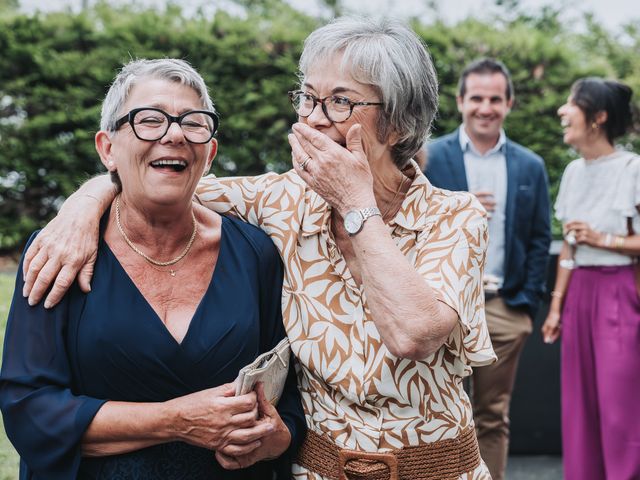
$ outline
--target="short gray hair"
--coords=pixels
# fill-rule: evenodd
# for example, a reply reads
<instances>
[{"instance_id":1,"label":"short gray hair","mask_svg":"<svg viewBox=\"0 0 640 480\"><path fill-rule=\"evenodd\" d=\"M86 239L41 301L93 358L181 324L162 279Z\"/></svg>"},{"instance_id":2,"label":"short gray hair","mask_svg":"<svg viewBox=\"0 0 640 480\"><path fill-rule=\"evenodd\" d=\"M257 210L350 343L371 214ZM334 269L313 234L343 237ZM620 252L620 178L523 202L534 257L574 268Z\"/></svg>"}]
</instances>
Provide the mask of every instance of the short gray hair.
<instances>
[{"instance_id":1,"label":"short gray hair","mask_svg":"<svg viewBox=\"0 0 640 480\"><path fill-rule=\"evenodd\" d=\"M438 86L436 73L426 46L418 36L406 25L396 20L343 17L315 30L305 41L299 64L302 79L314 65L337 54L343 54L341 68L350 74L356 81L373 86L379 93L384 104L378 123L378 139L384 142L393 131L399 136L399 140L392 150L393 162L402 169L426 141L438 106Z\"/></svg>"},{"instance_id":2,"label":"short gray hair","mask_svg":"<svg viewBox=\"0 0 640 480\"><path fill-rule=\"evenodd\" d=\"M166 80L191 87L198 95L202 102L202 107L207 110L215 111L205 83L200 74L185 60L167 58L150 60L144 59L133 60L126 64L116 76L102 104L100 130L111 132L115 131L115 125L119 115L123 115L120 111L126 102L132 88L140 79L155 79Z\"/></svg>"}]
</instances>

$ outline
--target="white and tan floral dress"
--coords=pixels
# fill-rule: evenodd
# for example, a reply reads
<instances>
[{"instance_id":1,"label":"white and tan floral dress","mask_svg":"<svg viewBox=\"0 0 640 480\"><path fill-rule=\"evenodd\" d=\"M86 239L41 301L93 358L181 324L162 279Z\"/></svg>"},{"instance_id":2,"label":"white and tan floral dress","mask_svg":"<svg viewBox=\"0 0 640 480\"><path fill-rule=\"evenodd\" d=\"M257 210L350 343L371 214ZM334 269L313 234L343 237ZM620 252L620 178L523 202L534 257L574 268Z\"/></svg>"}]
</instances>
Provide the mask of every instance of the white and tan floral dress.
<instances>
[{"instance_id":1,"label":"white and tan floral dress","mask_svg":"<svg viewBox=\"0 0 640 480\"><path fill-rule=\"evenodd\" d=\"M459 323L439 351L420 361L398 358L391 354L382 342L367 306L366 296L351 275L330 231L331 207L293 171L252 177L222 178L208 177L202 181L198 190L200 202L220 213L230 212L263 229L271 238L281 254L285 268L282 298L283 318L292 349L299 362L299 384L308 427L331 438L340 447L370 452L383 451L457 437L473 420L470 404L461 380L471 373L471 367L489 364L495 360L484 317L484 303L481 281L487 242L487 226L484 211L474 196L464 192L451 192L434 188L413 161L408 172L414 180L399 211L389 226L394 240L405 256L436 292L436 296L459 314ZM294 464L294 479L317 480L323 477ZM474 471L459 477L466 480L491 478L483 463Z\"/></svg>"}]
</instances>

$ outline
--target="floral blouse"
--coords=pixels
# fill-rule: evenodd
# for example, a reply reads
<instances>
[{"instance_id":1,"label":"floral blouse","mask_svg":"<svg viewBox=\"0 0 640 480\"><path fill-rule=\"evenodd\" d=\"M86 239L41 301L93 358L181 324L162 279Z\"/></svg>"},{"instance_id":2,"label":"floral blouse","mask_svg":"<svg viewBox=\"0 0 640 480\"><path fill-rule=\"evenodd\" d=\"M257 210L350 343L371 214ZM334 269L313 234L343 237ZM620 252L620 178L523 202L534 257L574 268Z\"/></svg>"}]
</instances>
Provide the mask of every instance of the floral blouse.
<instances>
[{"instance_id":1,"label":"floral blouse","mask_svg":"<svg viewBox=\"0 0 640 480\"><path fill-rule=\"evenodd\" d=\"M364 291L354 280L330 230L331 207L292 170L280 175L271 173L256 177L217 178L208 177L201 181L198 191L200 202L219 213L230 212L263 229L273 240L284 262L285 274L282 296L283 317L292 350L298 361L298 378L308 427L331 438L340 447L365 451L382 451L457 437L465 427L472 424L472 411L461 380L471 373L471 367L492 363L495 359L485 321L482 278L487 242L486 214L474 196L465 192L451 192L433 187L413 161L406 174L414 179L399 211L389 225L392 236L402 253L435 291L437 298L458 312L459 321L444 345L432 355L419 361L394 357L383 344L370 313ZM294 464L295 479L321 479L318 475ZM476 471L461 478L489 478L482 464Z\"/></svg>"}]
</instances>

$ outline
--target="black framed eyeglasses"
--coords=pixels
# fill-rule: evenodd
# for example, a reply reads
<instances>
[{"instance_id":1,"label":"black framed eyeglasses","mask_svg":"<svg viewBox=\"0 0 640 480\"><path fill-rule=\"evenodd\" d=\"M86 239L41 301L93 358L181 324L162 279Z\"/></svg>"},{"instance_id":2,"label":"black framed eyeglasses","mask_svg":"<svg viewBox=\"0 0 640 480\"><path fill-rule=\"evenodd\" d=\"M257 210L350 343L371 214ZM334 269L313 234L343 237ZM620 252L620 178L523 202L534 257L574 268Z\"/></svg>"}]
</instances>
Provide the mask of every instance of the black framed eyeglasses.
<instances>
[{"instance_id":1,"label":"black framed eyeglasses","mask_svg":"<svg viewBox=\"0 0 640 480\"><path fill-rule=\"evenodd\" d=\"M310 116L319 102L325 115L332 123L340 123L349 119L353 112L354 107L359 106L380 106L385 104L378 102L353 102L348 98L343 96L335 95L328 96L320 99L311 94L300 90L289 91L288 95L292 103L294 109L298 116L305 118Z\"/></svg>"},{"instance_id":2,"label":"black framed eyeglasses","mask_svg":"<svg viewBox=\"0 0 640 480\"><path fill-rule=\"evenodd\" d=\"M115 130L121 128L125 123L129 123L136 137L144 141L157 141L164 137L172 123L178 123L186 140L191 143L202 144L209 142L216 133L218 126L218 117L214 112L203 110L195 110L186 112L178 116L173 116L160 109L152 107L143 107L133 109L115 122Z\"/></svg>"}]
</instances>

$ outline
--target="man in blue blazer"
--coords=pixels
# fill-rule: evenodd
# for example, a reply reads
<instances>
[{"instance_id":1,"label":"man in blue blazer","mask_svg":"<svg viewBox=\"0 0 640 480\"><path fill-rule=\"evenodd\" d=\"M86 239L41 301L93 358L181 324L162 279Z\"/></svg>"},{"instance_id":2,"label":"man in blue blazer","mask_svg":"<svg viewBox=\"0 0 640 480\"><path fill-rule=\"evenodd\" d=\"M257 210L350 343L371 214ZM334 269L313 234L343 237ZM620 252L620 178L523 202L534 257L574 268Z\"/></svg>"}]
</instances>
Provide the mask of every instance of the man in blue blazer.
<instances>
[{"instance_id":1,"label":"man in blue blazer","mask_svg":"<svg viewBox=\"0 0 640 480\"><path fill-rule=\"evenodd\" d=\"M507 138L502 127L513 103L513 88L509 72L501 62L491 59L480 59L466 67L459 80L457 102L464 123L455 131L429 144L425 174L434 186L450 190L463 190L473 192L488 211L489 243L485 268L485 311L490 334L498 359L495 364L475 369L472 379L474 413L481 453L494 480L503 480L507 460L509 437L509 408L519 357L526 339L532 330L532 321L544 290L550 240L550 210L547 177L543 161L538 155Z\"/></svg>"}]
</instances>

